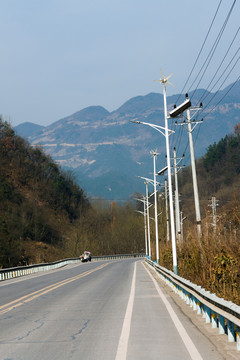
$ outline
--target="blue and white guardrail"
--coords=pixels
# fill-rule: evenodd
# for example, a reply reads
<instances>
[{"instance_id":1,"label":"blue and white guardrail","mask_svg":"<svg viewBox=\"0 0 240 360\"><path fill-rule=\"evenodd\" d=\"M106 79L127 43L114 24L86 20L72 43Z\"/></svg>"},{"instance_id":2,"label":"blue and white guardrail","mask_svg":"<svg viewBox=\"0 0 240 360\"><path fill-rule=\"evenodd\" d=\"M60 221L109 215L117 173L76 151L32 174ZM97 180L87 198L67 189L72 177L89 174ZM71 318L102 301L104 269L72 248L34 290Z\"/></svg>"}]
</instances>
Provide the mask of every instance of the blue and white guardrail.
<instances>
[{"instance_id":1,"label":"blue and white guardrail","mask_svg":"<svg viewBox=\"0 0 240 360\"><path fill-rule=\"evenodd\" d=\"M79 263L81 262L80 258L70 258L72 259L68 259L60 260L55 262L43 264L38 264L26 266L22 266L11 268L1 269L0 272L0 281L19 277L36 273L42 271L47 271L56 269L73 263ZM108 260L114 260L135 257L145 257L145 254L139 253L141 254L124 254L116 255L98 256L94 256L92 257L92 261Z\"/></svg>"},{"instance_id":2,"label":"blue and white guardrail","mask_svg":"<svg viewBox=\"0 0 240 360\"><path fill-rule=\"evenodd\" d=\"M240 307L230 301L227 301L213 294L201 287L175 274L171 271L146 258L145 260L159 275L162 280L172 288L174 292L180 296L190 307L205 319L206 323L211 324L212 328L218 329L219 334L227 334L229 342L236 342L237 351L240 351Z\"/></svg>"}]
</instances>

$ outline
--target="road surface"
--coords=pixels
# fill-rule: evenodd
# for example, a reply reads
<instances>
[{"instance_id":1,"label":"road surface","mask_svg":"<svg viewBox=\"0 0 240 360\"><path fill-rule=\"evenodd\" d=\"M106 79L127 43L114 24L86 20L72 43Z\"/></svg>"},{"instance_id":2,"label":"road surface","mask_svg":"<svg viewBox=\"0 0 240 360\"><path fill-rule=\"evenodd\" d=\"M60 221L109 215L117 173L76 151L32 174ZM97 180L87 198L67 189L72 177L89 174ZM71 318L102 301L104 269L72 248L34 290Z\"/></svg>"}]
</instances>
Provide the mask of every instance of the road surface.
<instances>
[{"instance_id":1,"label":"road surface","mask_svg":"<svg viewBox=\"0 0 240 360\"><path fill-rule=\"evenodd\" d=\"M168 294L159 285L149 272L148 267L140 259L129 259L125 260L103 261L68 266L57 270L27 276L23 278L8 280L0 283L0 360L72 360L87 359L122 360L126 359L199 360L204 359L219 360L223 359L214 346L195 326L183 313Z\"/></svg>"}]
</instances>

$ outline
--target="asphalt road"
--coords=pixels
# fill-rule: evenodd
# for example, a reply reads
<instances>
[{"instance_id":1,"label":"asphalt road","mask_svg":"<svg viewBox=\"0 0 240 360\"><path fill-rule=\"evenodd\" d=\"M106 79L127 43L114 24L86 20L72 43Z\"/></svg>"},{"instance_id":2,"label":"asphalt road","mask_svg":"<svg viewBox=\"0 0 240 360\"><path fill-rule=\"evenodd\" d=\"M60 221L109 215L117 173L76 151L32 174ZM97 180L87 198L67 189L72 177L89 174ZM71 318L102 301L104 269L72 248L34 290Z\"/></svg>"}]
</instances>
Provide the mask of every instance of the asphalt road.
<instances>
[{"instance_id":1,"label":"asphalt road","mask_svg":"<svg viewBox=\"0 0 240 360\"><path fill-rule=\"evenodd\" d=\"M120 261L106 262L97 262L68 266L61 269L10 280L0 283L0 360L64 360L73 359L122 360L126 359L197 360L205 359L218 360L223 359L212 344L183 313L168 294L156 282L143 264L142 260L129 259Z\"/></svg>"}]
</instances>

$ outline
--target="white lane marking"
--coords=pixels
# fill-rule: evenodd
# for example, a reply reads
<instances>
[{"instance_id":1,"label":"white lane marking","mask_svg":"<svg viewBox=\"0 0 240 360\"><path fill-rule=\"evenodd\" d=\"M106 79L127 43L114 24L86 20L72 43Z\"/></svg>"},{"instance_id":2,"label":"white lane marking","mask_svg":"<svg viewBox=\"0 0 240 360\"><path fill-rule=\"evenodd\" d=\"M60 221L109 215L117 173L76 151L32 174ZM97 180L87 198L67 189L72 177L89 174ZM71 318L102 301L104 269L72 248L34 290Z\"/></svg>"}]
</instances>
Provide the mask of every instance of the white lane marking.
<instances>
[{"instance_id":1,"label":"white lane marking","mask_svg":"<svg viewBox=\"0 0 240 360\"><path fill-rule=\"evenodd\" d=\"M127 356L127 351L128 343L130 332L131 323L133 308L134 299L135 293L136 273L136 262L135 262L133 275L130 293L127 307L126 311L122 328L122 330L118 345L117 353L115 359L116 360L125 360Z\"/></svg>"},{"instance_id":2,"label":"white lane marking","mask_svg":"<svg viewBox=\"0 0 240 360\"><path fill-rule=\"evenodd\" d=\"M192 359L193 360L203 360L203 359L188 334L175 312L160 288L157 282L152 275L148 269L143 265L145 269L148 273L150 277L151 277L154 284L158 293L167 309L171 318L172 318L174 324L177 329L180 336Z\"/></svg>"}]
</instances>

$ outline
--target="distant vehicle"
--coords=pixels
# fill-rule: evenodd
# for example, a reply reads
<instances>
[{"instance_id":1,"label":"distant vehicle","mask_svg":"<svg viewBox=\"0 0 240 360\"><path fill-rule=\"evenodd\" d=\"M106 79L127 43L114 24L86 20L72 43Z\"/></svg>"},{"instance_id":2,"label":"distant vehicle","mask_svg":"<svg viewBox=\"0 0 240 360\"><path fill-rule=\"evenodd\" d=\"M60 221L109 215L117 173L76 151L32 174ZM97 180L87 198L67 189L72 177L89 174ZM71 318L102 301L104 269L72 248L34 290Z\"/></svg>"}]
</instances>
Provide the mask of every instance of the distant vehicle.
<instances>
[{"instance_id":1,"label":"distant vehicle","mask_svg":"<svg viewBox=\"0 0 240 360\"><path fill-rule=\"evenodd\" d=\"M81 255L80 254L80 258L81 262L86 262L91 261L91 252L87 251L83 251L85 252Z\"/></svg>"}]
</instances>

